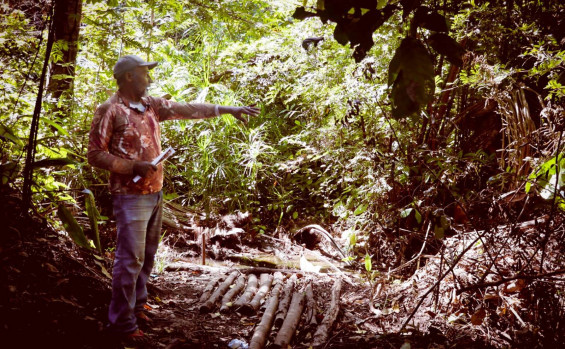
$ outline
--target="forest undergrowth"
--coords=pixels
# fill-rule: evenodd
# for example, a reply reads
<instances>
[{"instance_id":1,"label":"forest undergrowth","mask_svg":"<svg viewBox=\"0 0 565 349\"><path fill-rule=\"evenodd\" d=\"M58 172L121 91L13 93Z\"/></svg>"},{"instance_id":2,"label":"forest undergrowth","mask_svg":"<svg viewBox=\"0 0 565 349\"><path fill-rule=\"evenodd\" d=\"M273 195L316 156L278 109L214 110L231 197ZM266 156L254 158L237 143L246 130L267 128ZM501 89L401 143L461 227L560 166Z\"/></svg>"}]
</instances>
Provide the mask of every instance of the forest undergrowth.
<instances>
[{"instance_id":1,"label":"forest undergrowth","mask_svg":"<svg viewBox=\"0 0 565 349\"><path fill-rule=\"evenodd\" d=\"M163 192L166 203L162 242L151 290L158 323L151 338L153 347L224 347L236 334L248 341L258 318L243 319L235 313L219 316L196 313L198 298L209 278L245 263L300 270L295 262L307 253L351 278L343 290L343 303L327 347L362 347L429 348L452 347L542 348L563 346L565 339L564 255L565 163L563 148L565 81L565 8L560 0L481 1L303 1L295 3L265 0L199 2L120 0L6 0L0 6L0 192L1 332L23 347L44 341L71 348L109 347L104 335L115 235L107 172L92 168L86 161L89 128L95 109L116 91L111 69L120 55L133 54L159 62L149 94L176 101L230 105L256 105L262 112L244 126L228 115L200 122L180 121L162 123L163 145L177 150L166 164ZM303 271L302 282L311 281L322 314L335 275L309 274ZM197 264L203 235L209 239L204 251L218 269L170 270L177 263ZM311 338L301 329L292 345L307 347Z\"/></svg>"}]
</instances>

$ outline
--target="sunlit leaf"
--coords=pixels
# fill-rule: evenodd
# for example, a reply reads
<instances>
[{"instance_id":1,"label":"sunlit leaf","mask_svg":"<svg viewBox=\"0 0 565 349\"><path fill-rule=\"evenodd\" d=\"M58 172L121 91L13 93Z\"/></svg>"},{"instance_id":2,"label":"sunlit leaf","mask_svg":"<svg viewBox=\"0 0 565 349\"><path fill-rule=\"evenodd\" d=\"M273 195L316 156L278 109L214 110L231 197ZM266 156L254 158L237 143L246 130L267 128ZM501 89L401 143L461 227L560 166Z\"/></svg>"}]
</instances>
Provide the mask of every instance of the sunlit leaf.
<instances>
[{"instance_id":1,"label":"sunlit leaf","mask_svg":"<svg viewBox=\"0 0 565 349\"><path fill-rule=\"evenodd\" d=\"M63 224L63 226L68 233L72 240L78 245L85 248L89 248L89 244L87 239L82 228L78 223L70 211L62 204L59 204L57 213Z\"/></svg>"},{"instance_id":2,"label":"sunlit leaf","mask_svg":"<svg viewBox=\"0 0 565 349\"><path fill-rule=\"evenodd\" d=\"M367 272L371 272L372 268L372 263L371 256L368 254L366 254L364 259L365 269Z\"/></svg>"}]
</instances>

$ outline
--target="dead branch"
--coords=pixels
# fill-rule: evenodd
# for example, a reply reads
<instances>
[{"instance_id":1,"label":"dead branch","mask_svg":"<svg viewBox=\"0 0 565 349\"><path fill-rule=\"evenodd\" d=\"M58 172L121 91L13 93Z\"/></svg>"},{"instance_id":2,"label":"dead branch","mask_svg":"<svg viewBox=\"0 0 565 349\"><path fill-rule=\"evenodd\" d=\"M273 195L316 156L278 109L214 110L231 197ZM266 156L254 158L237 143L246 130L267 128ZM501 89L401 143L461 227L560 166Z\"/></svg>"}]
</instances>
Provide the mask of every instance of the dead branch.
<instances>
[{"instance_id":1,"label":"dead branch","mask_svg":"<svg viewBox=\"0 0 565 349\"><path fill-rule=\"evenodd\" d=\"M273 290L269 299L266 304L265 311L262 317L261 321L255 330L249 345L249 349L260 349L264 348L269 333L272 326L275 315L279 302L279 298L282 287L283 278L284 278L283 274L276 272L274 278L274 285Z\"/></svg>"},{"instance_id":2,"label":"dead branch","mask_svg":"<svg viewBox=\"0 0 565 349\"><path fill-rule=\"evenodd\" d=\"M294 292L291 303L286 317L274 341L273 348L287 348L295 332L304 308L304 304L305 296L304 292Z\"/></svg>"},{"instance_id":3,"label":"dead branch","mask_svg":"<svg viewBox=\"0 0 565 349\"><path fill-rule=\"evenodd\" d=\"M330 305L326 312L326 314L320 325L318 327L313 337L313 342L312 346L315 348L320 347L326 343L329 336L329 331L330 331L337 316L339 312L339 308L341 289L341 278L338 278L335 282L332 288L332 296Z\"/></svg>"},{"instance_id":4,"label":"dead branch","mask_svg":"<svg viewBox=\"0 0 565 349\"><path fill-rule=\"evenodd\" d=\"M252 300L248 303L243 305L236 310L245 315L252 315L256 313L260 306L263 299L270 290L273 279L273 275L269 274L261 274L260 279L260 285L259 289Z\"/></svg>"},{"instance_id":5,"label":"dead branch","mask_svg":"<svg viewBox=\"0 0 565 349\"><path fill-rule=\"evenodd\" d=\"M248 278L247 286L245 291L236 301L233 305L235 310L236 309L250 302L257 291L257 278L254 274L250 274Z\"/></svg>"},{"instance_id":6,"label":"dead branch","mask_svg":"<svg viewBox=\"0 0 565 349\"><path fill-rule=\"evenodd\" d=\"M275 321L274 323L275 327L280 328L285 319L294 289L295 283L297 278L296 275L292 275L288 280L283 291L281 298L277 311Z\"/></svg>"},{"instance_id":7,"label":"dead branch","mask_svg":"<svg viewBox=\"0 0 565 349\"><path fill-rule=\"evenodd\" d=\"M200 313L206 313L210 312L213 308L218 299L226 293L228 289L233 283L239 273L237 271L233 271L228 277L225 281L220 284L220 285L206 302L200 306Z\"/></svg>"},{"instance_id":8,"label":"dead branch","mask_svg":"<svg viewBox=\"0 0 565 349\"><path fill-rule=\"evenodd\" d=\"M226 293L222 299L222 304L220 308L220 312L223 313L228 312L232 305L231 301L245 286L246 277L242 273L238 278L234 286Z\"/></svg>"}]
</instances>

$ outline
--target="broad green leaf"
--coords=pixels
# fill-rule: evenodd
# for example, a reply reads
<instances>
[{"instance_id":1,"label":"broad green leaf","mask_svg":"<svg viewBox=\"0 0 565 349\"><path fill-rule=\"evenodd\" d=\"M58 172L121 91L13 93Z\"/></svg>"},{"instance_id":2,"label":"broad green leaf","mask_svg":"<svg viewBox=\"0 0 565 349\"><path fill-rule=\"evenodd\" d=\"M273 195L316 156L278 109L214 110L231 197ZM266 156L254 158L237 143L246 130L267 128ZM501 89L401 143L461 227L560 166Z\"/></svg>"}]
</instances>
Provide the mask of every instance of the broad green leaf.
<instances>
[{"instance_id":1,"label":"broad green leaf","mask_svg":"<svg viewBox=\"0 0 565 349\"><path fill-rule=\"evenodd\" d=\"M360 215L366 211L367 210L367 206L366 204L362 204L358 206L354 212L354 215Z\"/></svg>"},{"instance_id":2,"label":"broad green leaf","mask_svg":"<svg viewBox=\"0 0 565 349\"><path fill-rule=\"evenodd\" d=\"M353 230L350 235L349 244L350 247L356 246L355 245L357 241L357 237L355 232Z\"/></svg>"},{"instance_id":3,"label":"broad green leaf","mask_svg":"<svg viewBox=\"0 0 565 349\"><path fill-rule=\"evenodd\" d=\"M436 238L439 239L443 239L445 235L445 231L441 226L437 225L435 226L434 227L434 233Z\"/></svg>"},{"instance_id":4,"label":"broad green leaf","mask_svg":"<svg viewBox=\"0 0 565 349\"><path fill-rule=\"evenodd\" d=\"M41 117L40 116L40 121L49 125L56 129L61 135L68 136L69 134L66 130L62 128L62 126L55 122L47 118Z\"/></svg>"},{"instance_id":5,"label":"broad green leaf","mask_svg":"<svg viewBox=\"0 0 565 349\"><path fill-rule=\"evenodd\" d=\"M72 214L63 204L59 204L57 213L62 222L65 229L74 242L78 245L85 248L89 248L89 244L87 239L82 228L78 223Z\"/></svg>"},{"instance_id":6,"label":"broad green leaf","mask_svg":"<svg viewBox=\"0 0 565 349\"><path fill-rule=\"evenodd\" d=\"M15 134L11 129L1 123L0 124L0 139L4 138L20 146L24 146L24 142L17 136Z\"/></svg>"},{"instance_id":7,"label":"broad green leaf","mask_svg":"<svg viewBox=\"0 0 565 349\"><path fill-rule=\"evenodd\" d=\"M435 88L434 72L432 59L424 45L418 40L411 37L406 37L401 43L389 65L389 74L388 78L389 84L393 83L393 87L391 95L393 106L393 117L400 118L406 117L418 111L421 106L426 104L432 100Z\"/></svg>"},{"instance_id":8,"label":"broad green leaf","mask_svg":"<svg viewBox=\"0 0 565 349\"><path fill-rule=\"evenodd\" d=\"M400 214L401 218L407 218L414 209L410 207L408 208L407 208L403 210L402 210Z\"/></svg>"},{"instance_id":9,"label":"broad green leaf","mask_svg":"<svg viewBox=\"0 0 565 349\"><path fill-rule=\"evenodd\" d=\"M364 263L365 264L365 268L367 272L371 272L372 268L372 262L371 257L368 253L367 255L366 253Z\"/></svg>"},{"instance_id":10,"label":"broad green leaf","mask_svg":"<svg viewBox=\"0 0 565 349\"><path fill-rule=\"evenodd\" d=\"M94 244L97 250L102 254L102 249L99 236L98 221L100 221L100 214L95 204L95 200L92 192L88 189L85 189L82 191L85 195L85 205L91 228L94 234Z\"/></svg>"},{"instance_id":11,"label":"broad green leaf","mask_svg":"<svg viewBox=\"0 0 565 349\"><path fill-rule=\"evenodd\" d=\"M77 164L77 162L70 158L66 157L67 158L52 158L44 159L37 161L34 162L32 166L35 168L53 167L69 165L73 165Z\"/></svg>"}]
</instances>

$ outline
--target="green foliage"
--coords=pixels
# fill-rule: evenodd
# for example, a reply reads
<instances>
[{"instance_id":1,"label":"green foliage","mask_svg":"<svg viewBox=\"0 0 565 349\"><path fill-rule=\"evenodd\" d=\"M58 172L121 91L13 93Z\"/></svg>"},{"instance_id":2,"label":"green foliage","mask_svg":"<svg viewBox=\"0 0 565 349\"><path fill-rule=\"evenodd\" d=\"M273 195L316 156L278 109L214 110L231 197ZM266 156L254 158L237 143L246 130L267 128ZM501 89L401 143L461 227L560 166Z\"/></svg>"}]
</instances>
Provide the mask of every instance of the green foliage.
<instances>
[{"instance_id":1,"label":"green foliage","mask_svg":"<svg viewBox=\"0 0 565 349\"><path fill-rule=\"evenodd\" d=\"M58 207L57 213L59 218L63 224L63 226L69 235L76 244L80 246L85 248L89 248L90 246L82 228L76 220L70 211L62 203Z\"/></svg>"},{"instance_id":2,"label":"green foliage","mask_svg":"<svg viewBox=\"0 0 565 349\"><path fill-rule=\"evenodd\" d=\"M419 40L409 37L403 40L390 63L388 77L388 84L392 86L393 115L397 118L402 118L417 112L421 106L426 104L432 100L435 88L435 84L433 63L424 45Z\"/></svg>"},{"instance_id":3,"label":"green foliage","mask_svg":"<svg viewBox=\"0 0 565 349\"><path fill-rule=\"evenodd\" d=\"M540 166L531 173L526 184L525 189L526 193L530 193L532 189L532 185L536 184L536 189L541 197L546 200L552 200L557 203L561 209L565 209L565 193L562 188L565 184L565 154L560 154L556 157L554 157L540 165Z\"/></svg>"},{"instance_id":4,"label":"green foliage","mask_svg":"<svg viewBox=\"0 0 565 349\"><path fill-rule=\"evenodd\" d=\"M101 220L101 216L96 206L94 196L90 190L86 189L82 191L85 195L85 206L88 218L90 223L91 229L94 235L94 244L97 250L102 254L102 247L100 242L100 238L98 226L98 222Z\"/></svg>"}]
</instances>

